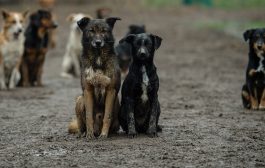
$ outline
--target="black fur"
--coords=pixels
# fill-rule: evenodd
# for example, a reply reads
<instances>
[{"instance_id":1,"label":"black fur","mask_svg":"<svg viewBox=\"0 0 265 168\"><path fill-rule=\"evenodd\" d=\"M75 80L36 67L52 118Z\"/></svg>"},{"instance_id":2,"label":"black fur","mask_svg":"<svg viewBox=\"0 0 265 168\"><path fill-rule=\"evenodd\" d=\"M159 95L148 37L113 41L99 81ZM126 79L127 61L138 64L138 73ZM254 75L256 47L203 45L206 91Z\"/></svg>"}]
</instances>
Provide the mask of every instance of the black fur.
<instances>
[{"instance_id":1,"label":"black fur","mask_svg":"<svg viewBox=\"0 0 265 168\"><path fill-rule=\"evenodd\" d=\"M131 55L131 45L125 41L123 39L115 48L116 55L118 56L119 65L121 69L123 72L127 72L128 69L131 63L132 56ZM137 34L144 33L146 32L145 27L144 25L130 25L129 28L129 30L126 36L130 34Z\"/></svg>"},{"instance_id":2,"label":"black fur","mask_svg":"<svg viewBox=\"0 0 265 168\"><path fill-rule=\"evenodd\" d=\"M157 131L162 129L158 126L158 122L160 113L160 105L158 99L159 80L158 76L156 72L156 68L153 62L155 50L159 48L162 40L160 37L144 33L142 34L130 35L121 40L125 41L132 46L132 51L133 61L131 65L129 72L124 81L122 88L122 93L121 110L119 114L119 120L123 130L130 136L133 137L139 133L146 133L150 136L153 137L157 136ZM146 86L147 96L148 97L147 101L142 101L143 90L142 86L145 82ZM144 78L143 67L145 67L147 76L149 80L146 84Z\"/></svg>"},{"instance_id":3,"label":"black fur","mask_svg":"<svg viewBox=\"0 0 265 168\"><path fill-rule=\"evenodd\" d=\"M250 96L253 96L258 102L258 104L260 104L262 100L262 94L264 90L265 86L265 73L264 69L265 61L264 59L262 62L260 57L264 58L265 44L265 29L251 29L246 31L243 35L245 41L249 41L249 60L246 72L246 82L243 86L242 91L242 96L243 106L248 109L253 108L251 109L256 109L259 107L253 107L250 100ZM260 66L260 62L261 64L261 69ZM243 96L243 92L245 93Z\"/></svg>"}]
</instances>

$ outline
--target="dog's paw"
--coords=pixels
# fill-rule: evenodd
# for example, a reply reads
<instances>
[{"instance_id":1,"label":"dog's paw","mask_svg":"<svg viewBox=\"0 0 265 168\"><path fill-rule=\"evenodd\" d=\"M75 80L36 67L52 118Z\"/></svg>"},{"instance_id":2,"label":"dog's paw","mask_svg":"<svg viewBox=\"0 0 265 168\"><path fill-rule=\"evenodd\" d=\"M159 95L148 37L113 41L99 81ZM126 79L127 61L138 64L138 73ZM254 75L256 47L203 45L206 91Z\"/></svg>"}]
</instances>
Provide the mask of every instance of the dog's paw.
<instances>
[{"instance_id":1,"label":"dog's paw","mask_svg":"<svg viewBox=\"0 0 265 168\"><path fill-rule=\"evenodd\" d=\"M108 136L108 134L101 133L99 137L97 138L100 139L106 139Z\"/></svg>"},{"instance_id":2,"label":"dog's paw","mask_svg":"<svg viewBox=\"0 0 265 168\"><path fill-rule=\"evenodd\" d=\"M147 131L147 135L151 138L159 137L158 136L156 129L148 129Z\"/></svg>"},{"instance_id":3,"label":"dog's paw","mask_svg":"<svg viewBox=\"0 0 265 168\"><path fill-rule=\"evenodd\" d=\"M0 90L6 90L7 88L5 84L4 83L0 83Z\"/></svg>"},{"instance_id":4,"label":"dog's paw","mask_svg":"<svg viewBox=\"0 0 265 168\"><path fill-rule=\"evenodd\" d=\"M133 133L128 133L127 137L128 135L128 138L132 139L137 137L137 133L135 132Z\"/></svg>"},{"instance_id":5,"label":"dog's paw","mask_svg":"<svg viewBox=\"0 0 265 168\"><path fill-rule=\"evenodd\" d=\"M91 140L95 139L94 133L88 133L87 132L86 137L87 140Z\"/></svg>"},{"instance_id":6,"label":"dog's paw","mask_svg":"<svg viewBox=\"0 0 265 168\"><path fill-rule=\"evenodd\" d=\"M259 110L265 110L265 106L261 105L259 105Z\"/></svg>"}]
</instances>

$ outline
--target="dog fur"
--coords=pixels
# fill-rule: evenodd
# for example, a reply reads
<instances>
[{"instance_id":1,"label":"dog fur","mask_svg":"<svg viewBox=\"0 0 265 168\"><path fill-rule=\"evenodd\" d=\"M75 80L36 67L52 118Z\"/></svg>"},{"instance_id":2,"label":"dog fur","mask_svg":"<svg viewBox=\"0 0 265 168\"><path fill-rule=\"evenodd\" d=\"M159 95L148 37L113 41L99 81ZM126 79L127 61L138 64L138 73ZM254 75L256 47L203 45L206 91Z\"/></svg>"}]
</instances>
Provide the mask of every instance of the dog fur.
<instances>
[{"instance_id":1,"label":"dog fur","mask_svg":"<svg viewBox=\"0 0 265 168\"><path fill-rule=\"evenodd\" d=\"M118 56L119 65L122 73L122 77L125 78L126 74L127 76L128 70L132 60L131 51L131 45L129 44L125 41L121 41L115 48L116 55ZM129 28L129 30L126 36L130 34L137 34L144 33L146 32L145 27L144 25L130 25Z\"/></svg>"},{"instance_id":2,"label":"dog fur","mask_svg":"<svg viewBox=\"0 0 265 168\"><path fill-rule=\"evenodd\" d=\"M265 55L265 28L261 29L252 29L248 30L243 34L245 41L249 41L249 60L246 73L246 83L243 85L242 90L242 96L243 106L248 109L259 110L257 109L264 110L265 110L265 59L264 61Z\"/></svg>"},{"instance_id":3,"label":"dog fur","mask_svg":"<svg viewBox=\"0 0 265 168\"><path fill-rule=\"evenodd\" d=\"M20 79L19 67L24 48L24 36L23 31L24 33L24 28L23 24L26 18L28 11L24 12L25 13L12 12L2 11L2 13L4 21L4 26L2 31L0 34L0 90L3 89L11 89L15 88L17 84Z\"/></svg>"},{"instance_id":4,"label":"dog fur","mask_svg":"<svg viewBox=\"0 0 265 168\"><path fill-rule=\"evenodd\" d=\"M119 121L123 130L127 133L129 137L135 137L139 133L145 133L152 137L157 137L157 132L162 130L158 125L158 122L160 114L160 105L158 99L159 80L153 60L155 51L160 47L162 39L155 35L143 33L142 34L130 35L121 40L121 42L125 41L132 46L132 52L133 60L129 72L124 81L122 88L122 94L121 109L119 113Z\"/></svg>"},{"instance_id":5,"label":"dog fur","mask_svg":"<svg viewBox=\"0 0 265 168\"><path fill-rule=\"evenodd\" d=\"M79 137L85 134L87 139L92 139L96 137L100 138L104 138L108 137L109 133L113 133L119 130L118 116L119 106L118 94L120 86L120 71L117 63L117 59L114 50L114 38L112 34L112 30L116 21L121 19L112 17L104 19L96 19L92 20L86 17L77 22L83 33L82 40L83 52L81 58L81 83L83 94L77 99L76 108L75 107L76 113ZM95 122L95 116L101 116L101 122Z\"/></svg>"},{"instance_id":6,"label":"dog fur","mask_svg":"<svg viewBox=\"0 0 265 168\"><path fill-rule=\"evenodd\" d=\"M42 81L43 65L45 60L45 56L47 52L48 48L48 42L49 40L48 31L57 27L56 23L52 20L52 17L50 12L45 10L38 10L37 12L33 13L30 17L30 22L26 30L25 35L26 39L25 40L24 52L23 54L22 61L20 69L22 77L20 82L19 85L21 85L25 87L30 86L42 86Z\"/></svg>"},{"instance_id":7,"label":"dog fur","mask_svg":"<svg viewBox=\"0 0 265 168\"><path fill-rule=\"evenodd\" d=\"M61 76L69 78L78 77L80 76L80 59L82 52L82 47L81 42L82 32L76 23L84 17L87 17L91 19L93 18L91 16L86 14L80 13L75 14L73 13L67 17L67 21L71 22L70 33L68 41L66 48L66 51L63 60L62 67L62 71Z\"/></svg>"}]
</instances>

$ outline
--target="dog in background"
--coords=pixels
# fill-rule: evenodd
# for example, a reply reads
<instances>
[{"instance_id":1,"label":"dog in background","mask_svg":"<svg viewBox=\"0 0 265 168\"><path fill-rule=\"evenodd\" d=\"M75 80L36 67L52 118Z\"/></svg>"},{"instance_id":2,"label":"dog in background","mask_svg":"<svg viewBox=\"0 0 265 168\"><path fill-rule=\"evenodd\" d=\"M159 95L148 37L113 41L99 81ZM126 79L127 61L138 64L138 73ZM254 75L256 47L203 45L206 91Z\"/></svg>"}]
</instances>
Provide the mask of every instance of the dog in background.
<instances>
[{"instance_id":1,"label":"dog in background","mask_svg":"<svg viewBox=\"0 0 265 168\"><path fill-rule=\"evenodd\" d=\"M80 137L84 132L87 139L92 139L96 137L103 138L108 137L109 133L113 133L119 130L118 114L119 108L119 102L117 94L118 94L120 87L120 71L118 66L114 49L114 38L112 32L115 22L121 18L112 17L104 19L96 19L92 20L86 17L77 22L83 33L82 40L83 52L81 58L81 83L83 94L77 98L76 107L77 126L72 122L69 127L69 131L77 129Z\"/></svg>"},{"instance_id":2,"label":"dog in background","mask_svg":"<svg viewBox=\"0 0 265 168\"><path fill-rule=\"evenodd\" d=\"M249 30L248 30L243 34L245 41L249 41L249 60L246 73L246 82L243 86L242 91L242 96L243 106L248 109L259 110L257 109L264 110L265 110L265 59L264 61L265 55L265 29L251 29Z\"/></svg>"},{"instance_id":3,"label":"dog in background","mask_svg":"<svg viewBox=\"0 0 265 168\"><path fill-rule=\"evenodd\" d=\"M24 28L23 24L26 18L28 11L27 11L23 13L13 12L9 12L4 10L3 12L2 10L2 14L4 21L4 25L1 33L0 34L0 90L3 89L14 89L20 79L20 77L19 68L24 48Z\"/></svg>"},{"instance_id":4,"label":"dog in background","mask_svg":"<svg viewBox=\"0 0 265 168\"><path fill-rule=\"evenodd\" d=\"M66 51L63 60L62 67L62 71L61 76L64 77L72 78L75 77L80 76L80 59L82 52L82 47L81 42L82 32L76 23L84 17L87 17L91 19L93 18L90 15L79 13L76 14L72 14L67 17L67 21L71 22L70 33L68 41L66 48Z\"/></svg>"},{"instance_id":5,"label":"dog in background","mask_svg":"<svg viewBox=\"0 0 265 168\"><path fill-rule=\"evenodd\" d=\"M25 33L25 38L26 36L24 47L24 51L22 59L22 61L20 69L22 77L20 82L19 85L21 85L25 87L37 85L38 86L42 86L42 79L41 81L43 70L43 66L46 54L48 49L48 45L49 37L48 33L50 29L55 29L58 25L53 21L52 16L50 12L45 10L38 10L37 12L33 13L30 17L30 21Z\"/></svg>"},{"instance_id":6,"label":"dog in background","mask_svg":"<svg viewBox=\"0 0 265 168\"><path fill-rule=\"evenodd\" d=\"M158 122L161 110L160 109L160 105L158 99L159 79L156 71L156 67L153 62L155 51L160 47L162 40L159 36L154 35L150 34L142 33L143 34L129 35L120 41L123 42L125 41L132 46L132 54L133 60L129 72L124 81L121 94L122 94L121 109L119 113L119 121L122 128L128 135L128 136L133 138L139 133L145 133L152 137L156 137L158 132L163 130L158 126Z\"/></svg>"},{"instance_id":7,"label":"dog in background","mask_svg":"<svg viewBox=\"0 0 265 168\"><path fill-rule=\"evenodd\" d=\"M123 78L127 75L128 71L130 65L132 60L131 51L131 45L129 44L125 41L121 41L115 48L116 55L118 56L119 65L122 73ZM129 30L126 36L130 34L137 34L144 33L146 32L145 27L144 25L130 25L129 28Z\"/></svg>"},{"instance_id":8,"label":"dog in background","mask_svg":"<svg viewBox=\"0 0 265 168\"><path fill-rule=\"evenodd\" d=\"M96 12L97 18L98 19L104 19L110 16L110 15L112 11L110 8L99 8L99 10L98 8Z\"/></svg>"}]
</instances>

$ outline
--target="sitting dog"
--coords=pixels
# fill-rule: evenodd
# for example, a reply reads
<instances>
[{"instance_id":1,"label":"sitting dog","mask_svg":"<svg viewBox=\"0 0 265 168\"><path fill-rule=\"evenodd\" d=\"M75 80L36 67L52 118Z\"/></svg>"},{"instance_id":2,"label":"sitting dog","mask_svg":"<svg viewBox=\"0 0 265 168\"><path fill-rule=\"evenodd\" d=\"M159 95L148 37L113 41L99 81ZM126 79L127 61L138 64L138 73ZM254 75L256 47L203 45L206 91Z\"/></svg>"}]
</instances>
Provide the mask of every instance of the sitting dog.
<instances>
[{"instance_id":1,"label":"sitting dog","mask_svg":"<svg viewBox=\"0 0 265 168\"><path fill-rule=\"evenodd\" d=\"M248 30L243 34L245 41L249 41L249 62L247 67L246 76L246 82L243 86L242 90L242 94L243 106L248 109L259 110L257 109L265 110L265 59L264 61L265 55L265 29L251 29L249 30Z\"/></svg>"},{"instance_id":2,"label":"sitting dog","mask_svg":"<svg viewBox=\"0 0 265 168\"><path fill-rule=\"evenodd\" d=\"M114 49L114 38L112 32L115 22L121 19L112 17L104 19L98 19L92 20L86 17L77 22L83 33L82 40L83 52L81 58L81 83L83 94L77 99L76 106L77 127L80 137L84 132L88 140L96 137L103 138L108 137L109 133L113 133L119 130L118 116L119 106L118 94L120 86L120 71L118 66ZM103 116L99 119L103 121L95 122L95 117ZM98 124L102 123L103 124L95 126L95 123ZM69 131L75 129L70 127Z\"/></svg>"},{"instance_id":3,"label":"sitting dog","mask_svg":"<svg viewBox=\"0 0 265 168\"><path fill-rule=\"evenodd\" d=\"M38 10L37 12L33 13L30 17L30 22L26 30L25 35L26 39L25 40L23 58L22 56L22 61L20 69L22 77L20 82L19 84L25 87L28 86L32 86L36 85L38 86L42 86L42 81L41 81L43 70L43 66L48 47L48 40L49 42L48 35L48 31L57 27L56 23L52 20L52 18L51 13L45 10Z\"/></svg>"},{"instance_id":4,"label":"sitting dog","mask_svg":"<svg viewBox=\"0 0 265 168\"><path fill-rule=\"evenodd\" d=\"M4 21L4 26L2 31L0 34L0 90L3 89L14 89L20 79L19 66L20 64L24 46L24 33L23 35L24 29L23 24L25 20L26 16L28 12L27 11L23 13L12 12L2 11L2 13Z\"/></svg>"},{"instance_id":5,"label":"sitting dog","mask_svg":"<svg viewBox=\"0 0 265 168\"><path fill-rule=\"evenodd\" d=\"M84 17L87 17L91 19L92 19L92 17L88 15L80 13L77 14L72 14L67 17L67 21L70 21L71 23L70 33L68 41L66 48L66 51L63 60L62 67L62 71L61 76L71 78L75 77L80 76L80 59L82 51L82 47L81 42L82 33L80 29L76 23Z\"/></svg>"},{"instance_id":6,"label":"sitting dog","mask_svg":"<svg viewBox=\"0 0 265 168\"><path fill-rule=\"evenodd\" d=\"M143 33L141 34L133 35L129 35L125 38L121 40L121 42L125 41L132 46L132 54L133 60L129 72L124 81L122 88L122 94L121 109L119 113L119 121L123 130L127 133L129 137L135 137L139 133L145 133L152 137L157 137L157 132L162 130L158 125L158 123L160 112L160 105L158 99L159 80L158 76L156 72L156 67L153 62L155 50L156 50L160 47L162 39L155 35Z\"/></svg>"},{"instance_id":7,"label":"sitting dog","mask_svg":"<svg viewBox=\"0 0 265 168\"><path fill-rule=\"evenodd\" d=\"M126 42L127 41L123 41L119 43L115 48L116 55L118 56L118 60L119 64L122 74L125 78L126 74L127 76L128 70L132 60L131 51L131 45ZM129 28L129 30L126 36L130 34L136 34L145 33L145 26L143 25L130 25Z\"/></svg>"}]
</instances>

